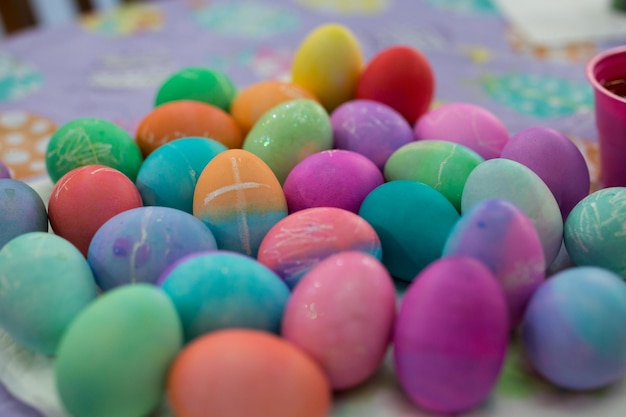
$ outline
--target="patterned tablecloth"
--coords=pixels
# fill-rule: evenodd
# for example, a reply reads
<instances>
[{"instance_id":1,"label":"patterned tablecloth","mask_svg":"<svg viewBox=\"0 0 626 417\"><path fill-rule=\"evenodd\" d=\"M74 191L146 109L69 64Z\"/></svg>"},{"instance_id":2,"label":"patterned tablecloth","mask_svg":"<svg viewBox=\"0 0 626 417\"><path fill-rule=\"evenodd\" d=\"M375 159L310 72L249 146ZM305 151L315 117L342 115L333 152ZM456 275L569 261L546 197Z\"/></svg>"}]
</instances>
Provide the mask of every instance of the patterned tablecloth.
<instances>
[{"instance_id":1,"label":"patterned tablecloth","mask_svg":"<svg viewBox=\"0 0 626 417\"><path fill-rule=\"evenodd\" d=\"M310 30L325 22L339 22L348 26L359 38L366 60L385 47L403 43L420 49L430 61L436 74L435 104L463 101L483 106L501 119L512 134L529 126L548 126L562 131L576 142L587 157L594 179L597 175L597 158L592 89L585 79L584 63L597 52L617 44L585 42L554 47L530 44L507 23L490 0L214 0L170 0L120 8L85 18L73 25L25 32L0 43L0 158L11 167L15 177L28 180L46 194L45 154L48 138L57 126L79 117L100 117L117 123L132 133L152 108L157 88L169 74L185 66L208 66L225 71L239 87L270 78L288 79L291 59L299 43ZM491 399L468 416L573 416L622 417L626 411L626 384L620 383L599 391L575 394L558 390L542 381L528 369L517 345L513 343L499 384ZM0 417L64 416L54 390L50 359L24 351L0 330ZM332 417L414 417L427 415L409 402L398 387L389 358L372 380L357 389L337 394ZM17 397L41 411L16 401Z\"/></svg>"}]
</instances>

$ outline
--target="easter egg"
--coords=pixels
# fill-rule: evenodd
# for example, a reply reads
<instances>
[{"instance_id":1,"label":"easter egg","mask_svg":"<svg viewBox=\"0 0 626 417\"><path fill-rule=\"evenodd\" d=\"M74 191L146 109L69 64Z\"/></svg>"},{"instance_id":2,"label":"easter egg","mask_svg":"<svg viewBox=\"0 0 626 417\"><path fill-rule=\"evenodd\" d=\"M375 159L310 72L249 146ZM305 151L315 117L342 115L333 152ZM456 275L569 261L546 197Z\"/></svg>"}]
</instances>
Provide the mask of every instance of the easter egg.
<instances>
[{"instance_id":1,"label":"easter egg","mask_svg":"<svg viewBox=\"0 0 626 417\"><path fill-rule=\"evenodd\" d=\"M282 336L309 354L324 370L334 390L345 389L358 385L371 377L380 365L389 344L395 313L395 290L392 279L382 264L374 257L363 252L345 251L328 257L312 268L301 280L288 301L282 327Z\"/></svg>"},{"instance_id":2,"label":"easter egg","mask_svg":"<svg viewBox=\"0 0 626 417\"><path fill-rule=\"evenodd\" d=\"M95 118L82 118L70 121L61 126L52 136L48 144L45 158L47 171L51 179L55 182L72 169L87 165L104 165L118 170L125 174L134 182L142 162L142 156L139 148L133 139L125 130L109 121Z\"/></svg>"},{"instance_id":3,"label":"easter egg","mask_svg":"<svg viewBox=\"0 0 626 417\"><path fill-rule=\"evenodd\" d=\"M284 102L302 98L314 100L317 100L313 94L299 85L291 82L272 80L263 80L255 83L241 90L235 97L232 102L230 113L240 127L243 134L246 135L262 115L274 107Z\"/></svg>"},{"instance_id":4,"label":"easter egg","mask_svg":"<svg viewBox=\"0 0 626 417\"><path fill-rule=\"evenodd\" d=\"M197 101L212 105L228 112L232 101L236 93L236 89L231 79L224 73L215 69L198 67L187 67L173 74L162 83L157 92L155 102L155 106L159 106L165 103L180 100L190 100Z\"/></svg>"},{"instance_id":5,"label":"easter egg","mask_svg":"<svg viewBox=\"0 0 626 417\"><path fill-rule=\"evenodd\" d=\"M384 174L387 181L400 180L413 180L429 185L444 195L460 213L461 209L461 199L466 180L472 170L485 160L479 155L465 146L446 141L434 140L425 140L407 144L396 150L389 158L384 170Z\"/></svg>"},{"instance_id":6,"label":"easter egg","mask_svg":"<svg viewBox=\"0 0 626 417\"><path fill-rule=\"evenodd\" d=\"M11 174L7 166L0 160L0 179L4 179L11 178Z\"/></svg>"},{"instance_id":7,"label":"easter egg","mask_svg":"<svg viewBox=\"0 0 626 417\"><path fill-rule=\"evenodd\" d=\"M161 287L172 300L177 310L182 323L185 339L189 341L206 333L226 328L251 328L278 333L286 304L290 294L288 287L276 274L255 260L240 254L224 251L216 251L190 255L180 260L161 276L159 280Z\"/></svg>"},{"instance_id":8,"label":"easter egg","mask_svg":"<svg viewBox=\"0 0 626 417\"><path fill-rule=\"evenodd\" d=\"M541 241L533 223L522 211L510 202L493 199L480 202L463 214L448 236L443 252L443 257L462 255L472 257L482 262L493 274L502 286L507 300L510 327L514 328L519 324L531 296L544 281L546 266Z\"/></svg>"},{"instance_id":9,"label":"easter egg","mask_svg":"<svg viewBox=\"0 0 626 417\"><path fill-rule=\"evenodd\" d=\"M243 136L238 126L232 117L220 108L202 102L189 100L179 100L163 104L150 111L142 120L136 131L136 141L145 158L161 145L181 138L192 137L203 137L216 140L229 148L240 148L243 141Z\"/></svg>"},{"instance_id":10,"label":"easter egg","mask_svg":"<svg viewBox=\"0 0 626 417\"><path fill-rule=\"evenodd\" d=\"M504 295L500 286L491 272L481 263L473 258L457 256L436 261L420 273L418 278L410 284L402 300L396 322L393 342L395 367L401 387L413 402L428 411L444 414L455 414L469 411L484 402L496 384L505 358L509 336L508 314Z\"/></svg>"},{"instance_id":11,"label":"easter egg","mask_svg":"<svg viewBox=\"0 0 626 417\"><path fill-rule=\"evenodd\" d=\"M332 148L332 129L328 115L322 106L314 101L307 99L296 99L278 105L267 112L260 118L246 137L242 148L256 155L264 161L274 173L282 185L291 169L306 157L315 153Z\"/></svg>"},{"instance_id":12,"label":"easter egg","mask_svg":"<svg viewBox=\"0 0 626 417\"><path fill-rule=\"evenodd\" d=\"M128 177L118 170L100 165L88 165L70 170L53 187L48 205L48 211L50 224L54 233L65 238L77 247L85 257L91 240L98 229L108 220L115 215L125 211L142 206L141 196L136 186Z\"/></svg>"},{"instance_id":13,"label":"easter egg","mask_svg":"<svg viewBox=\"0 0 626 417\"><path fill-rule=\"evenodd\" d=\"M117 214L104 223L95 234L88 249L87 259L93 270L96 281L101 289L106 291L125 284L150 283L154 284L166 269L180 259L193 253L217 249L215 239L211 231L199 220L190 214L179 210L165 207L140 207Z\"/></svg>"},{"instance_id":14,"label":"easter egg","mask_svg":"<svg viewBox=\"0 0 626 417\"><path fill-rule=\"evenodd\" d=\"M385 104L399 112L411 126L427 111L433 99L435 87L435 75L427 58L418 50L408 46L398 45L389 47L379 52L369 61L359 79L356 92L356 98L374 100Z\"/></svg>"},{"instance_id":15,"label":"easter egg","mask_svg":"<svg viewBox=\"0 0 626 417\"><path fill-rule=\"evenodd\" d=\"M30 186L22 181L5 178L0 179L0 248L12 239L22 234L30 232L48 232L48 215L44 202L36 191Z\"/></svg>"},{"instance_id":16,"label":"easter egg","mask_svg":"<svg viewBox=\"0 0 626 417\"><path fill-rule=\"evenodd\" d=\"M569 214L564 227L564 241L568 253L575 264L581 266L597 266L610 270L626 279L626 235L624 231L626 223L626 187L610 187L593 192L578 203Z\"/></svg>"},{"instance_id":17,"label":"easter egg","mask_svg":"<svg viewBox=\"0 0 626 417\"><path fill-rule=\"evenodd\" d=\"M499 199L509 201L523 211L533 223L541 239L543 248L546 265L550 265L559 253L563 239L563 223L559 207L548 186L529 168L517 162L501 158L495 158L482 163L473 170L468 177L463 191L462 202L462 214L479 202L489 199Z\"/></svg>"},{"instance_id":18,"label":"easter egg","mask_svg":"<svg viewBox=\"0 0 626 417\"><path fill-rule=\"evenodd\" d=\"M498 158L509 139L509 135L505 126L493 113L482 107L468 103L448 103L430 111L423 115L415 125L414 132L416 140L427 139L445 140L463 145L475 151L485 159Z\"/></svg>"},{"instance_id":19,"label":"easter egg","mask_svg":"<svg viewBox=\"0 0 626 417\"><path fill-rule=\"evenodd\" d=\"M293 345L279 337L263 331L246 329L229 329L211 333L194 340L183 349L172 364L167 383L167 395L172 411L179 417L227 416L232 417L324 417L329 414L331 402L331 390L323 371L309 356Z\"/></svg>"},{"instance_id":20,"label":"easter egg","mask_svg":"<svg viewBox=\"0 0 626 417\"><path fill-rule=\"evenodd\" d=\"M137 176L136 185L140 193L144 206L161 206L174 208L193 214L193 196L198 178L205 167L217 154L226 150L226 146L219 142L212 139L197 137L189 137L167 143L159 147L146 158L141 167Z\"/></svg>"},{"instance_id":21,"label":"easter egg","mask_svg":"<svg viewBox=\"0 0 626 417\"><path fill-rule=\"evenodd\" d=\"M622 378L626 371L626 329L623 324L626 319L626 285L621 277L605 269L594 267L575 267L560 272L549 279L536 291L529 304L522 325L522 339L524 348L533 367L548 380L559 387L571 390L587 390L601 388Z\"/></svg>"},{"instance_id":22,"label":"easter egg","mask_svg":"<svg viewBox=\"0 0 626 417\"><path fill-rule=\"evenodd\" d=\"M357 84L363 68L363 58L360 46L354 34L345 26L334 23L319 26L307 35L298 47L293 58L291 72L293 82L303 87L315 95L323 106L330 112L343 103L354 97Z\"/></svg>"},{"instance_id":23,"label":"easter egg","mask_svg":"<svg viewBox=\"0 0 626 417\"><path fill-rule=\"evenodd\" d=\"M294 288L301 278L312 268L324 259L338 252L352 250L367 253L380 260L381 254L381 247L380 240L373 228L362 218L356 214L343 209L331 207L317 207L298 211L289 215L274 225L262 240L258 253L258 261L268 267L284 279L290 288Z\"/></svg>"},{"instance_id":24,"label":"easter egg","mask_svg":"<svg viewBox=\"0 0 626 417\"><path fill-rule=\"evenodd\" d=\"M272 171L260 158L245 150L233 149L221 153L210 161L200 175L194 193L193 214L207 225L213 233L220 249L234 251L255 257L262 239L270 228L287 215L287 205L281 186Z\"/></svg>"},{"instance_id":25,"label":"easter egg","mask_svg":"<svg viewBox=\"0 0 626 417\"><path fill-rule=\"evenodd\" d=\"M142 417L150 414L162 400L168 368L182 346L182 334L180 322L173 304L160 289L144 284L121 287L103 295L82 311L71 324L62 338L54 365L56 385L64 408L74 417Z\"/></svg>"},{"instance_id":26,"label":"easter egg","mask_svg":"<svg viewBox=\"0 0 626 417\"><path fill-rule=\"evenodd\" d=\"M440 257L448 235L459 218L459 214L451 203L440 192L425 184L409 180L397 180L388 182L374 189L364 200L359 211L359 216L369 223L379 237L382 247L382 261L392 276L407 281L412 281L423 268Z\"/></svg>"},{"instance_id":27,"label":"easter egg","mask_svg":"<svg viewBox=\"0 0 626 417\"><path fill-rule=\"evenodd\" d=\"M383 176L374 163L364 156L356 152L341 150L327 150L312 155L306 158L294 167L287 176L283 188L287 203L289 212L315 207L336 207L357 213L363 200L375 188L384 182Z\"/></svg>"},{"instance_id":28,"label":"easter egg","mask_svg":"<svg viewBox=\"0 0 626 417\"><path fill-rule=\"evenodd\" d=\"M50 355L54 355L63 334L72 321L97 295L95 282L89 265L79 251L68 241L56 235L43 232L30 232L14 238L0 249L0 326L22 345L35 352Z\"/></svg>"}]
</instances>

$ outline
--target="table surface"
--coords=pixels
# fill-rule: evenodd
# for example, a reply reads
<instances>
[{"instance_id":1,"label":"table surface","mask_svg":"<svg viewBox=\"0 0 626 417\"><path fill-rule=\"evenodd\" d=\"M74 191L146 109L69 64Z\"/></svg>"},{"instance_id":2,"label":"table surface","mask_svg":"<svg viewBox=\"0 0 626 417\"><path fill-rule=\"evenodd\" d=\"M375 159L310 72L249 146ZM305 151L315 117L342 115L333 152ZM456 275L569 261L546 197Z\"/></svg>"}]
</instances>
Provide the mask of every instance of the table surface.
<instances>
[{"instance_id":1,"label":"table surface","mask_svg":"<svg viewBox=\"0 0 626 417\"><path fill-rule=\"evenodd\" d=\"M79 117L97 117L113 121L134 134L137 124L152 110L157 88L172 72L187 66L209 66L226 72L240 88L261 80L289 78L291 57L305 35L320 24L337 21L349 27L359 39L366 61L388 46L403 44L417 48L429 59L436 76L435 105L451 102L470 102L492 111L512 134L530 126L546 126L562 131L578 144L589 162L592 178L597 176L597 153L592 90L585 77L584 67L588 59L599 51L620 44L620 40L603 43L587 41L554 47L530 44L506 21L490 0L305 0L243 1L173 0L149 2L117 9L89 17L68 26L31 30L0 42L0 159L9 165L17 178L27 180L45 196L50 184L45 172L44 155L48 139L57 126ZM619 383L599 391L580 393L565 392L554 388L530 372L516 343L512 343L503 375L491 399L467 416L622 416L626 410L626 383ZM0 329L0 414L4 417L48 416L65 417L54 392L51 359L25 351ZM413 417L429 415L407 401L396 382L389 356L374 378L362 386L336 395L332 417Z\"/></svg>"}]
</instances>

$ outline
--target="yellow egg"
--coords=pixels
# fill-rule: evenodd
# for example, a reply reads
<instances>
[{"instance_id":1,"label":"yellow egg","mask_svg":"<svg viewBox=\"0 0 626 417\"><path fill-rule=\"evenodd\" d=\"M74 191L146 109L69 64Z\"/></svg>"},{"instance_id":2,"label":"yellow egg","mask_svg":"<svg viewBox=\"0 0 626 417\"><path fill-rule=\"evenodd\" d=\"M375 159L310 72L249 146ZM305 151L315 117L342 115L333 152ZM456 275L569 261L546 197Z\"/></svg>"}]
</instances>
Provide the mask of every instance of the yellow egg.
<instances>
[{"instance_id":1,"label":"yellow egg","mask_svg":"<svg viewBox=\"0 0 626 417\"><path fill-rule=\"evenodd\" d=\"M357 82L362 71L364 63L360 46L354 34L344 26L339 24L325 24L312 31L303 41L296 52L292 65L292 80L314 94L329 113L343 103L353 98Z\"/></svg>"}]
</instances>

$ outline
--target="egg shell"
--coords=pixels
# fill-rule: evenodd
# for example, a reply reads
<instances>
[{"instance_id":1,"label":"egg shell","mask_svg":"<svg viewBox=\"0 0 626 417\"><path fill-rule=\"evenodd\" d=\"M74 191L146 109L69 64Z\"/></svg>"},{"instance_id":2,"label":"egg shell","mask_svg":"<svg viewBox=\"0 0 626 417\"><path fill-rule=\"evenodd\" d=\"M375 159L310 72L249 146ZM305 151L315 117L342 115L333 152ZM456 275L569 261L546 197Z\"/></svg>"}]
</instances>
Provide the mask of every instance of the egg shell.
<instances>
[{"instance_id":1,"label":"egg shell","mask_svg":"<svg viewBox=\"0 0 626 417\"><path fill-rule=\"evenodd\" d=\"M421 182L430 186L443 194L454 206L460 213L461 209L461 199L466 180L472 170L485 160L479 155L465 146L446 141L434 140L423 140L405 145L394 152L388 160L384 170L384 176L387 181L398 180L411 180Z\"/></svg>"},{"instance_id":2,"label":"egg shell","mask_svg":"<svg viewBox=\"0 0 626 417\"><path fill-rule=\"evenodd\" d=\"M500 157L514 160L528 167L540 177L552 192L559 206L564 221L575 205L590 193L590 176L587 164L580 150L569 138L559 131L544 127L531 127L522 130L511 137L502 150Z\"/></svg>"},{"instance_id":3,"label":"egg shell","mask_svg":"<svg viewBox=\"0 0 626 417\"><path fill-rule=\"evenodd\" d=\"M435 88L435 75L428 59L417 49L402 45L397 45L386 48L379 52L368 62L359 79L355 98L374 100L385 104L396 110L412 125L428 110L433 99Z\"/></svg>"},{"instance_id":4,"label":"egg shell","mask_svg":"<svg viewBox=\"0 0 626 417\"><path fill-rule=\"evenodd\" d=\"M285 310L282 328L282 336L302 349L320 364L327 376L333 389L338 390L354 387L370 378L380 365L389 345L395 314L395 290L392 279L378 259L366 253L347 251L330 256L311 269L301 280L294 290Z\"/></svg>"},{"instance_id":5,"label":"egg shell","mask_svg":"<svg viewBox=\"0 0 626 417\"><path fill-rule=\"evenodd\" d=\"M172 409L177 417L200 417L213 416L246 417L252 416L267 417L324 417L329 414L331 402L331 390L324 374L320 368L309 356L293 345L277 336L258 330L230 329L215 332L202 336L186 346L173 363L167 380L167 396Z\"/></svg>"},{"instance_id":6,"label":"egg shell","mask_svg":"<svg viewBox=\"0 0 626 417\"><path fill-rule=\"evenodd\" d=\"M9 179L11 178L11 174L8 167L0 160L0 179Z\"/></svg>"},{"instance_id":7,"label":"egg shell","mask_svg":"<svg viewBox=\"0 0 626 417\"><path fill-rule=\"evenodd\" d=\"M12 239L22 234L30 232L48 232L48 215L44 202L36 191L29 185L21 181L3 177L0 181L0 249Z\"/></svg>"},{"instance_id":8,"label":"egg shell","mask_svg":"<svg viewBox=\"0 0 626 417\"><path fill-rule=\"evenodd\" d=\"M238 126L232 117L221 109L212 105L197 101L187 100L178 100L160 105L149 112L142 120L136 131L136 141L141 150L142 154L146 157L161 145L184 137L204 137L218 141L228 148L240 148L243 141L243 136Z\"/></svg>"},{"instance_id":9,"label":"egg shell","mask_svg":"<svg viewBox=\"0 0 626 417\"><path fill-rule=\"evenodd\" d=\"M48 212L50 224L54 233L65 238L77 247L82 254L86 257L91 240L99 228L114 215L143 205L140 193L134 183L125 175L121 171L101 165L88 165L70 170L53 187L48 204Z\"/></svg>"},{"instance_id":10,"label":"egg shell","mask_svg":"<svg viewBox=\"0 0 626 417\"><path fill-rule=\"evenodd\" d=\"M226 150L226 146L219 142L212 139L197 137L189 138L183 138L164 144L149 155L143 163L137 176L136 185L141 195L143 204L147 206L161 206L174 208L193 214L193 196L198 178L208 163L218 154Z\"/></svg>"},{"instance_id":11,"label":"egg shell","mask_svg":"<svg viewBox=\"0 0 626 417\"><path fill-rule=\"evenodd\" d=\"M319 26L307 35L298 47L292 60L291 76L294 83L301 86L315 95L323 106L330 112L343 103L353 98L359 78L363 70L364 62L359 42L353 33L345 25L330 23Z\"/></svg>"},{"instance_id":12,"label":"egg shell","mask_svg":"<svg viewBox=\"0 0 626 417\"><path fill-rule=\"evenodd\" d=\"M520 209L529 217L541 238L546 265L550 265L556 258L560 250L563 239L563 223L559 206L550 190L542 180L529 168L517 162L501 158L495 158L482 163L473 170L468 177L463 191L462 202L462 213L464 213L479 202L490 199L499 199L509 201Z\"/></svg>"},{"instance_id":13,"label":"egg shell","mask_svg":"<svg viewBox=\"0 0 626 417\"><path fill-rule=\"evenodd\" d=\"M393 343L395 368L400 384L404 391L417 405L431 412L446 414L454 414L468 411L482 404L493 390L501 371L509 339L508 311L501 287L491 272L480 262L470 257L458 256L437 260L420 273L407 290L402 300L396 323Z\"/></svg>"},{"instance_id":14,"label":"egg shell","mask_svg":"<svg viewBox=\"0 0 626 417\"><path fill-rule=\"evenodd\" d=\"M356 152L341 150L328 150L311 155L299 163L291 170L286 179L283 188L288 207L290 213L307 208L318 207L338 207L357 214L363 199L375 188L384 183L383 175L373 162L364 156Z\"/></svg>"},{"instance_id":15,"label":"egg shell","mask_svg":"<svg viewBox=\"0 0 626 417\"><path fill-rule=\"evenodd\" d=\"M232 101L236 93L236 88L232 81L227 74L213 68L195 67L187 67L176 72L166 79L159 88L155 100L155 106L159 106L165 103L180 100L188 100L197 101L212 105L228 112Z\"/></svg>"},{"instance_id":16,"label":"egg shell","mask_svg":"<svg viewBox=\"0 0 626 417\"><path fill-rule=\"evenodd\" d=\"M167 296L158 288L145 284L139 284L121 287L103 295L87 307L70 325L62 339L54 365L56 384L60 398L66 410L74 417L142 417L150 414L163 399L168 368L182 346L182 330L175 308Z\"/></svg>"},{"instance_id":17,"label":"egg shell","mask_svg":"<svg viewBox=\"0 0 626 417\"><path fill-rule=\"evenodd\" d=\"M217 249L213 233L199 220L192 215L179 210L165 207L140 207L117 214L103 224L94 236L89 247L87 258L100 288L106 291L125 284L149 283L154 284L167 268L178 260L193 253Z\"/></svg>"},{"instance_id":18,"label":"egg shell","mask_svg":"<svg viewBox=\"0 0 626 417\"><path fill-rule=\"evenodd\" d=\"M73 169L87 165L104 165L121 171L133 181L135 180L143 159L141 152L137 144L125 130L109 121L96 118L79 118L66 123L59 128L52 136L47 147L45 159L47 171L53 183L57 181L65 174Z\"/></svg>"},{"instance_id":19,"label":"egg shell","mask_svg":"<svg viewBox=\"0 0 626 417\"><path fill-rule=\"evenodd\" d=\"M297 164L308 156L318 152L332 148L332 129L328 115L322 106L316 102L308 99L296 99L278 105L267 112L260 118L246 137L242 148L256 155L264 161L275 174L279 182L283 184L288 174Z\"/></svg>"},{"instance_id":20,"label":"egg shell","mask_svg":"<svg viewBox=\"0 0 626 417\"><path fill-rule=\"evenodd\" d=\"M556 386L571 390L588 390L601 388L621 379L626 372L626 329L624 325L626 318L626 285L621 277L605 269L594 267L575 267L563 271L551 277L536 291L528 306L522 325L522 339L524 348L531 363L537 371Z\"/></svg>"},{"instance_id":21,"label":"egg shell","mask_svg":"<svg viewBox=\"0 0 626 417\"><path fill-rule=\"evenodd\" d=\"M230 113L238 124L243 134L246 135L262 115L274 107L284 102L301 98L316 100L318 99L313 94L301 86L291 82L274 80L264 80L250 85L242 90L237 94L232 102Z\"/></svg>"},{"instance_id":22,"label":"egg shell","mask_svg":"<svg viewBox=\"0 0 626 417\"><path fill-rule=\"evenodd\" d=\"M177 310L183 326L185 340L189 341L206 333L225 328L251 328L278 333L286 304L290 294L288 287L276 274L255 260L240 254L223 251L215 251L190 255L180 260L161 276L159 280L160 286L172 300Z\"/></svg>"},{"instance_id":23,"label":"egg shell","mask_svg":"<svg viewBox=\"0 0 626 417\"><path fill-rule=\"evenodd\" d=\"M260 158L245 150L237 149L222 152L210 161L200 175L194 193L193 214L207 225L213 233L220 249L233 251L256 257L259 246L266 233L279 221L287 215L287 204L281 186L272 171Z\"/></svg>"},{"instance_id":24,"label":"egg shell","mask_svg":"<svg viewBox=\"0 0 626 417\"><path fill-rule=\"evenodd\" d=\"M419 272L429 264L440 257L447 237L460 216L452 204L440 192L425 184L409 180L398 180L385 183L372 191L363 202L358 214L371 225L380 239L382 247L382 261L392 276L407 281L412 281Z\"/></svg>"},{"instance_id":25,"label":"egg shell","mask_svg":"<svg viewBox=\"0 0 626 417\"><path fill-rule=\"evenodd\" d=\"M381 255L381 247L380 240L373 228L362 218L351 212L339 208L327 207L318 207L303 210L290 214L272 227L263 239L259 248L258 261L266 266L282 277L290 288L294 288L300 279L312 268L324 259L338 252L352 250L367 253L380 260Z\"/></svg>"},{"instance_id":26,"label":"egg shell","mask_svg":"<svg viewBox=\"0 0 626 417\"><path fill-rule=\"evenodd\" d=\"M30 232L14 238L0 250L0 326L22 345L33 351L47 355L54 355L64 332L73 319L90 303L95 299L97 294L95 281L88 263L78 250L68 241L56 235L43 232Z\"/></svg>"},{"instance_id":27,"label":"egg shell","mask_svg":"<svg viewBox=\"0 0 626 417\"><path fill-rule=\"evenodd\" d=\"M480 106L468 103L447 103L424 114L415 124L414 131L416 140L429 139L445 140L463 145L475 151L485 159L498 158L509 139L509 134L504 124L490 111Z\"/></svg>"},{"instance_id":28,"label":"egg shell","mask_svg":"<svg viewBox=\"0 0 626 417\"><path fill-rule=\"evenodd\" d=\"M520 323L527 305L532 295L544 281L546 267L541 240L532 222L523 212L511 203L503 200L486 200L477 204L464 214L453 228L446 242L443 252L443 257L460 255L469 256L480 261L491 271L502 286L507 300L510 327L514 328Z\"/></svg>"},{"instance_id":29,"label":"egg shell","mask_svg":"<svg viewBox=\"0 0 626 417\"><path fill-rule=\"evenodd\" d=\"M626 235L624 231L626 223L626 187L610 187L593 192L578 203L570 213L565 223L564 230L564 242L572 261L578 266L596 266L610 270L626 279Z\"/></svg>"}]
</instances>

